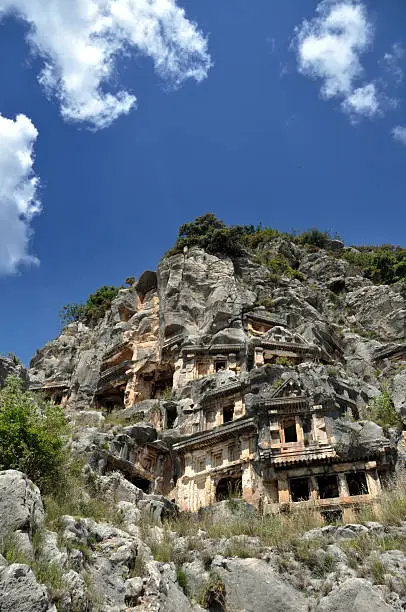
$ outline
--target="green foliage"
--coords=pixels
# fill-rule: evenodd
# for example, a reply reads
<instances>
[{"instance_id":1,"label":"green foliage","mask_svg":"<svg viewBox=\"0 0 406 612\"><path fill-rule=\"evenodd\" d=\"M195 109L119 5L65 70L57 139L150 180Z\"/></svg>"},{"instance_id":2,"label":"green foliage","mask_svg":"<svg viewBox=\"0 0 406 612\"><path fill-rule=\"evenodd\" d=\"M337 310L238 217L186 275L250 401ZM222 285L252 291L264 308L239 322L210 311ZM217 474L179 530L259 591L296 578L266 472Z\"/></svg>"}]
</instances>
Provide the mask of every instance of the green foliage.
<instances>
[{"instance_id":1,"label":"green foliage","mask_svg":"<svg viewBox=\"0 0 406 612\"><path fill-rule=\"evenodd\" d=\"M277 357L275 361L276 365L285 366L290 366L294 365L292 361L289 357L279 356L281 357Z\"/></svg>"},{"instance_id":2,"label":"green foliage","mask_svg":"<svg viewBox=\"0 0 406 612\"><path fill-rule=\"evenodd\" d=\"M389 390L385 388L380 395L374 398L371 405L368 410L368 418L369 418L382 427L386 428L393 427L402 430L403 426L402 421L399 415L395 410Z\"/></svg>"},{"instance_id":3,"label":"green foliage","mask_svg":"<svg viewBox=\"0 0 406 612\"><path fill-rule=\"evenodd\" d=\"M179 568L177 570L177 581L180 587L184 592L187 596L188 591L187 584L187 578L186 574L183 569Z\"/></svg>"},{"instance_id":4,"label":"green foliage","mask_svg":"<svg viewBox=\"0 0 406 612\"><path fill-rule=\"evenodd\" d=\"M8 354L8 358L17 366L22 364L21 360L12 352L9 352Z\"/></svg>"},{"instance_id":5,"label":"green foliage","mask_svg":"<svg viewBox=\"0 0 406 612\"><path fill-rule=\"evenodd\" d=\"M389 245L383 245L378 247L358 247L358 252L350 251L344 251L341 255L341 257L357 267L364 276L376 284L392 284L397 282L406 280L406 249Z\"/></svg>"},{"instance_id":6,"label":"green foliage","mask_svg":"<svg viewBox=\"0 0 406 612\"><path fill-rule=\"evenodd\" d=\"M64 327L70 323L80 321L84 321L86 317L86 308L85 304L70 303L62 307L59 313L60 322L62 327Z\"/></svg>"},{"instance_id":7,"label":"green foliage","mask_svg":"<svg viewBox=\"0 0 406 612\"><path fill-rule=\"evenodd\" d=\"M303 275L298 271L293 269L289 264L285 256L283 255L279 255L275 256L266 250L263 250L255 255L255 261L267 267L273 277L277 280L283 275L292 278L296 278L299 280L303 280Z\"/></svg>"},{"instance_id":8,"label":"green foliage","mask_svg":"<svg viewBox=\"0 0 406 612\"><path fill-rule=\"evenodd\" d=\"M134 276L130 276L125 279L125 283L130 286L133 286L135 284L135 280L136 280Z\"/></svg>"},{"instance_id":9,"label":"green foliage","mask_svg":"<svg viewBox=\"0 0 406 612\"><path fill-rule=\"evenodd\" d=\"M25 473L45 492L54 488L63 477L66 454L64 449L67 426L63 413L59 406L35 398L31 393L24 391L22 381L16 377L8 377L4 386L0 391L0 469L17 469Z\"/></svg>"},{"instance_id":10,"label":"green foliage","mask_svg":"<svg viewBox=\"0 0 406 612\"><path fill-rule=\"evenodd\" d=\"M304 232L298 236L298 242L302 244L319 248L328 248L328 242L333 239L342 240L340 236L337 234L332 235L330 232L323 232L314 227L309 230Z\"/></svg>"},{"instance_id":11,"label":"green foliage","mask_svg":"<svg viewBox=\"0 0 406 612\"><path fill-rule=\"evenodd\" d=\"M271 310L274 305L275 300L273 298L265 297L257 300L254 305L255 307L262 306L267 310Z\"/></svg>"},{"instance_id":12,"label":"green foliage","mask_svg":"<svg viewBox=\"0 0 406 612\"><path fill-rule=\"evenodd\" d=\"M113 300L118 294L119 288L114 286L107 286L105 285L89 296L85 304L68 304L63 307L59 314L61 325L63 327L70 323L80 321L93 326L100 319L101 319L110 307Z\"/></svg>"},{"instance_id":13,"label":"green foliage","mask_svg":"<svg viewBox=\"0 0 406 612\"><path fill-rule=\"evenodd\" d=\"M104 316L106 312L111 306L113 299L117 296L119 289L118 287L105 285L97 290L95 293L89 295L85 306L86 308L86 318L90 323L95 322Z\"/></svg>"},{"instance_id":14,"label":"green foliage","mask_svg":"<svg viewBox=\"0 0 406 612\"><path fill-rule=\"evenodd\" d=\"M167 256L182 252L185 247L198 246L210 253L224 254L234 256L240 255L243 251L243 237L255 233L255 226L228 226L222 221L217 219L215 215L211 213L207 213L188 223L184 224L179 228L178 237L175 246L165 255Z\"/></svg>"},{"instance_id":15,"label":"green foliage","mask_svg":"<svg viewBox=\"0 0 406 612\"><path fill-rule=\"evenodd\" d=\"M256 228L254 232L247 234L244 238L244 242L247 247L251 249L256 249L260 246L266 245L273 240L278 237L283 235L287 237L289 235L282 234L277 230L273 228L267 227L263 228L261 225Z\"/></svg>"},{"instance_id":16,"label":"green foliage","mask_svg":"<svg viewBox=\"0 0 406 612\"><path fill-rule=\"evenodd\" d=\"M96 521L103 521L108 522L121 528L123 519L122 513L118 510L113 500L105 495L103 491L99 490L91 476L91 472L86 478L83 471L84 461L80 459L66 461L64 468L64 477L60 485L55 488L43 498L46 515L46 524L51 530L58 531L60 518L64 515L92 518Z\"/></svg>"}]
</instances>

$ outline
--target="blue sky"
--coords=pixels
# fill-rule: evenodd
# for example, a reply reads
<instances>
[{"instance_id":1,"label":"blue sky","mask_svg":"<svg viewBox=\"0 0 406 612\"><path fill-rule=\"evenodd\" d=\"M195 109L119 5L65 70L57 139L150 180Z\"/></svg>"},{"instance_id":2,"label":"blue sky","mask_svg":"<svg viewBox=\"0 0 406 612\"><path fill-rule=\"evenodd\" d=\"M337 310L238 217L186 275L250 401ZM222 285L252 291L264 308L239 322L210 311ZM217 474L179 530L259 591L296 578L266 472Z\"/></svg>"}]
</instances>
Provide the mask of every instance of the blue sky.
<instances>
[{"instance_id":1,"label":"blue sky","mask_svg":"<svg viewBox=\"0 0 406 612\"><path fill-rule=\"evenodd\" d=\"M406 6L403 0L383 2L346 0L319 2L315 0L153 0L7 0L0 0L1 27L0 160L0 353L14 352L27 363L36 350L58 333L58 311L65 303L82 301L102 284L123 284L125 277L156 267L162 254L173 244L179 225L209 210L228 223L262 223L284 230L316 227L338 231L348 243L405 243L406 92L403 72L406 68Z\"/></svg>"}]
</instances>

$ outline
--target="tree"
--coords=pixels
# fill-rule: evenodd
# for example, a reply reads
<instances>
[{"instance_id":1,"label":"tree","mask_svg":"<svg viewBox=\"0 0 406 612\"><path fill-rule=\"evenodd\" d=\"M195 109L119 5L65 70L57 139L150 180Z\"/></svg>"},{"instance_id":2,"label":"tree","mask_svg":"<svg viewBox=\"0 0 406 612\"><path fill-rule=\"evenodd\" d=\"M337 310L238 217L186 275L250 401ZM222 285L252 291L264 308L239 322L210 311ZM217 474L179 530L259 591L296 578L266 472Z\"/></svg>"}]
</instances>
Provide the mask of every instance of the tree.
<instances>
[{"instance_id":1,"label":"tree","mask_svg":"<svg viewBox=\"0 0 406 612\"><path fill-rule=\"evenodd\" d=\"M228 226L211 213L207 213L188 223L184 224L179 228L178 237L174 248L169 251L167 255L178 253L183 251L184 247L198 246L204 249L208 253L223 254L234 256L239 255L243 252L243 237L255 231L254 226Z\"/></svg>"},{"instance_id":2,"label":"tree","mask_svg":"<svg viewBox=\"0 0 406 612\"><path fill-rule=\"evenodd\" d=\"M62 327L64 327L69 324L73 322L84 321L86 317L86 308L85 304L71 303L62 307L59 313L59 315Z\"/></svg>"},{"instance_id":3,"label":"tree","mask_svg":"<svg viewBox=\"0 0 406 612\"><path fill-rule=\"evenodd\" d=\"M118 294L119 288L114 286L103 286L94 293L89 295L86 303L73 303L63 306L59 314L62 327L64 327L69 323L82 321L87 324L94 325L107 311L111 306L112 301Z\"/></svg>"},{"instance_id":4,"label":"tree","mask_svg":"<svg viewBox=\"0 0 406 612\"><path fill-rule=\"evenodd\" d=\"M64 476L64 467L66 462L65 437L67 430L67 423L61 408L48 402L37 399L29 392L23 390L23 382L17 377L9 376L0 392L0 469L15 469L23 472L39 486L44 493L51 491L59 485Z\"/></svg>"}]
</instances>

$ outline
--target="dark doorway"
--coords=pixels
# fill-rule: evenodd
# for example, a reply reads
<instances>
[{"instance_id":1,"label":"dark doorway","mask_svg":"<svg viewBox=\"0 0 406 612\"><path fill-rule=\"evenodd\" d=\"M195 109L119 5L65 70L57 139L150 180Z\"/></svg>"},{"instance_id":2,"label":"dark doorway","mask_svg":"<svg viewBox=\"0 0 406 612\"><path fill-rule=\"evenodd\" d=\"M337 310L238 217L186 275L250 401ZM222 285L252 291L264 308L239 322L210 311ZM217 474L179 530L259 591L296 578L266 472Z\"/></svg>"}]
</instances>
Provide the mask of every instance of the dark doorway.
<instances>
[{"instance_id":1,"label":"dark doorway","mask_svg":"<svg viewBox=\"0 0 406 612\"><path fill-rule=\"evenodd\" d=\"M293 422L285 423L284 428L285 443L288 443L297 442L297 437L296 424L293 420Z\"/></svg>"},{"instance_id":2,"label":"dark doorway","mask_svg":"<svg viewBox=\"0 0 406 612\"><path fill-rule=\"evenodd\" d=\"M226 368L226 360L216 360L214 366L215 364L215 371L218 372L221 370L225 370Z\"/></svg>"},{"instance_id":3,"label":"dark doorway","mask_svg":"<svg viewBox=\"0 0 406 612\"><path fill-rule=\"evenodd\" d=\"M339 497L338 479L336 475L325 475L317 477L317 481L319 493L319 498L324 499Z\"/></svg>"},{"instance_id":4,"label":"dark doorway","mask_svg":"<svg viewBox=\"0 0 406 612\"><path fill-rule=\"evenodd\" d=\"M369 493L368 489L365 472L356 472L354 473L350 473L346 474L347 483L350 496L365 495Z\"/></svg>"},{"instance_id":5,"label":"dark doorway","mask_svg":"<svg viewBox=\"0 0 406 612\"><path fill-rule=\"evenodd\" d=\"M242 496L242 475L235 477L226 477L221 479L218 483L216 489L216 502L221 501L229 499L234 497L241 498Z\"/></svg>"},{"instance_id":6,"label":"dark doorway","mask_svg":"<svg viewBox=\"0 0 406 612\"><path fill-rule=\"evenodd\" d=\"M149 493L150 491L151 482L147 479L137 476L132 476L132 477L128 479L137 487L146 493Z\"/></svg>"},{"instance_id":7,"label":"dark doorway","mask_svg":"<svg viewBox=\"0 0 406 612\"><path fill-rule=\"evenodd\" d=\"M310 496L309 478L294 478L289 480L290 491L291 495L292 502L296 502L308 500Z\"/></svg>"},{"instance_id":8,"label":"dark doorway","mask_svg":"<svg viewBox=\"0 0 406 612\"><path fill-rule=\"evenodd\" d=\"M177 410L176 405L172 405L174 406L169 406L165 408L166 414L166 429L173 429L175 422L177 418Z\"/></svg>"},{"instance_id":9,"label":"dark doorway","mask_svg":"<svg viewBox=\"0 0 406 612\"><path fill-rule=\"evenodd\" d=\"M223 411L223 423L225 423L229 422L233 420L234 410L234 406L232 405L227 405L229 406L224 406Z\"/></svg>"}]
</instances>

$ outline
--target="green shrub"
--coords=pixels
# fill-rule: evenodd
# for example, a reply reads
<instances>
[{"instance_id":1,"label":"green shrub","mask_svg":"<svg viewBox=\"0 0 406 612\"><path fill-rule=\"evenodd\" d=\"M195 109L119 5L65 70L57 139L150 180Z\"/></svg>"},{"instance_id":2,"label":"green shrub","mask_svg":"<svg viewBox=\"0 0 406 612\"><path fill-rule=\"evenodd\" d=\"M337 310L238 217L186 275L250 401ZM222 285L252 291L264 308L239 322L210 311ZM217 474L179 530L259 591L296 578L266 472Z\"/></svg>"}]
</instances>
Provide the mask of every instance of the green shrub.
<instances>
[{"instance_id":1,"label":"green shrub","mask_svg":"<svg viewBox=\"0 0 406 612\"><path fill-rule=\"evenodd\" d=\"M177 581L180 587L184 592L187 596L188 589L187 591L187 578L186 574L183 569L179 568L177 570Z\"/></svg>"},{"instance_id":2,"label":"green shrub","mask_svg":"<svg viewBox=\"0 0 406 612\"><path fill-rule=\"evenodd\" d=\"M387 428L393 427L402 430L403 426L402 420L400 416L396 411L392 401L391 395L387 387L385 388L380 395L374 398L370 407L367 409L367 417L382 427Z\"/></svg>"},{"instance_id":3,"label":"green shrub","mask_svg":"<svg viewBox=\"0 0 406 612\"><path fill-rule=\"evenodd\" d=\"M276 365L285 366L290 366L295 365L289 357L282 356L278 356L275 361Z\"/></svg>"},{"instance_id":4,"label":"green shrub","mask_svg":"<svg viewBox=\"0 0 406 612\"><path fill-rule=\"evenodd\" d=\"M349 251L345 251L339 256L351 264L356 266L362 274L376 284L392 284L401 281L406 280L406 249L389 245L382 245L377 247L357 247L357 252Z\"/></svg>"},{"instance_id":5,"label":"green shrub","mask_svg":"<svg viewBox=\"0 0 406 612\"><path fill-rule=\"evenodd\" d=\"M331 235L331 232L323 232L314 227L309 230L304 232L298 236L298 242L304 245L307 245L319 248L326 248L328 245L328 241L334 239L342 240L338 234Z\"/></svg>"},{"instance_id":6,"label":"green shrub","mask_svg":"<svg viewBox=\"0 0 406 612\"><path fill-rule=\"evenodd\" d=\"M183 251L184 247L199 246L209 253L224 254L233 256L240 255L243 251L243 238L255 232L254 226L228 226L211 213L207 213L188 223L184 224L179 228L178 237L174 247L165 256L169 256Z\"/></svg>"},{"instance_id":7,"label":"green shrub","mask_svg":"<svg viewBox=\"0 0 406 612\"><path fill-rule=\"evenodd\" d=\"M266 267L269 271L272 279L273 279L277 282L282 275L286 276L290 278L295 278L302 281L304 278L303 274L297 270L293 269L289 264L285 256L281 255L274 256L273 254L266 250L262 250L255 254L254 261Z\"/></svg>"},{"instance_id":8,"label":"green shrub","mask_svg":"<svg viewBox=\"0 0 406 612\"><path fill-rule=\"evenodd\" d=\"M65 442L65 435L67 431L67 424L63 412L60 407L36 398L29 391L24 391L22 381L16 377L7 377L4 387L0 391L0 469L13 469L20 470L28 475L45 493L55 488L63 478L66 459Z\"/></svg>"},{"instance_id":9,"label":"green shrub","mask_svg":"<svg viewBox=\"0 0 406 612\"><path fill-rule=\"evenodd\" d=\"M114 286L107 286L105 285L89 296L85 304L68 304L63 307L59 314L61 325L63 327L70 323L80 321L93 326L98 320L102 318L110 307L113 300L118 294L119 288Z\"/></svg>"}]
</instances>

